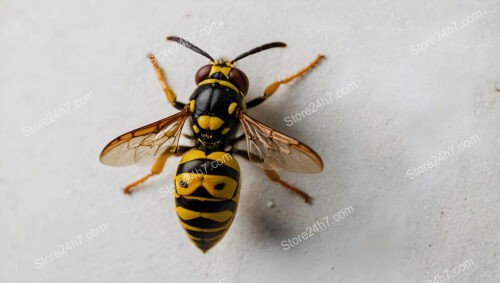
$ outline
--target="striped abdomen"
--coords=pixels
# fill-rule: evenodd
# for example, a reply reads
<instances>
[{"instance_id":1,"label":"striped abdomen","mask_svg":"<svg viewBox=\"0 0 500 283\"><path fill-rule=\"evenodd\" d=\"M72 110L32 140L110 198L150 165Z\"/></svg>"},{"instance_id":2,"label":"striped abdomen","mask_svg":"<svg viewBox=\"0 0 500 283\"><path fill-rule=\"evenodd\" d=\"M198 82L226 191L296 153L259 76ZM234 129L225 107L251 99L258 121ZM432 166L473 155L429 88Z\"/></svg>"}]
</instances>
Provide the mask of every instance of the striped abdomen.
<instances>
[{"instance_id":1,"label":"striped abdomen","mask_svg":"<svg viewBox=\"0 0 500 283\"><path fill-rule=\"evenodd\" d=\"M239 199L239 182L240 172L239 163L227 152L213 152L206 155L202 150L190 150L183 156L178 167L175 179L175 192L176 210L181 224L189 237L204 253L222 239L234 219Z\"/></svg>"}]
</instances>

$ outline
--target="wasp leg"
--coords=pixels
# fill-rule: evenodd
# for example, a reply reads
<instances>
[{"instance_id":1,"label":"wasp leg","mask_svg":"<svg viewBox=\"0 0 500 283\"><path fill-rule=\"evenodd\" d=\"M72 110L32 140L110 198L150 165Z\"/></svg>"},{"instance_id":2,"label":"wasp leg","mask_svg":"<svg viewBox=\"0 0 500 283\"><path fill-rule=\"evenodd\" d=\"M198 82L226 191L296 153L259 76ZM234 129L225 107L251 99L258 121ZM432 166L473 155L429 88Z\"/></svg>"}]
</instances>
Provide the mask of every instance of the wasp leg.
<instances>
[{"instance_id":1,"label":"wasp leg","mask_svg":"<svg viewBox=\"0 0 500 283\"><path fill-rule=\"evenodd\" d=\"M310 202L311 198L308 194L296 187L281 179L281 178L275 170L267 168L263 168L266 175L270 180L279 184L286 189L291 191L297 194L303 198L306 203ZM250 161L249 155L253 155L251 159L258 161L260 158L251 153L247 152L246 150L236 149L234 153L241 156L247 160Z\"/></svg>"},{"instance_id":2,"label":"wasp leg","mask_svg":"<svg viewBox=\"0 0 500 283\"><path fill-rule=\"evenodd\" d=\"M194 135L188 134L183 134L184 137L190 140L195 140L196 139Z\"/></svg>"},{"instance_id":3,"label":"wasp leg","mask_svg":"<svg viewBox=\"0 0 500 283\"><path fill-rule=\"evenodd\" d=\"M150 54L148 54L148 58L158 75L158 79L159 79L166 96L167 99L172 106L179 110L181 110L184 108L185 104L180 102L177 102L177 98L175 93L174 92L169 86L166 81L163 70L160 68L154 55Z\"/></svg>"},{"instance_id":4,"label":"wasp leg","mask_svg":"<svg viewBox=\"0 0 500 283\"><path fill-rule=\"evenodd\" d=\"M137 189L137 186L143 183L148 179L153 176L160 174L162 172L167 160L171 156L179 156L183 154L192 148L187 146L178 146L177 152L172 149L168 149L158 157L155 163L151 169L150 173L138 180L126 186L123 191L126 194L131 194L133 190Z\"/></svg>"},{"instance_id":5,"label":"wasp leg","mask_svg":"<svg viewBox=\"0 0 500 283\"><path fill-rule=\"evenodd\" d=\"M267 86L265 90L263 96L255 98L246 103L247 108L251 108L256 106L260 104L276 92L280 85L289 83L291 81L304 75L308 72L323 60L325 56L320 54L314 61L304 68L298 72L290 76L289 76L282 80L276 81Z\"/></svg>"},{"instance_id":6,"label":"wasp leg","mask_svg":"<svg viewBox=\"0 0 500 283\"><path fill-rule=\"evenodd\" d=\"M308 194L294 186L281 179L277 172L271 169L264 169L264 171L267 177L272 181L278 183L283 187L286 189L291 191L299 195L303 198L306 203L310 201L311 197Z\"/></svg>"},{"instance_id":7,"label":"wasp leg","mask_svg":"<svg viewBox=\"0 0 500 283\"><path fill-rule=\"evenodd\" d=\"M230 139L228 143L231 146L233 146L240 141L244 140L246 136L245 134L241 134L240 136Z\"/></svg>"}]
</instances>

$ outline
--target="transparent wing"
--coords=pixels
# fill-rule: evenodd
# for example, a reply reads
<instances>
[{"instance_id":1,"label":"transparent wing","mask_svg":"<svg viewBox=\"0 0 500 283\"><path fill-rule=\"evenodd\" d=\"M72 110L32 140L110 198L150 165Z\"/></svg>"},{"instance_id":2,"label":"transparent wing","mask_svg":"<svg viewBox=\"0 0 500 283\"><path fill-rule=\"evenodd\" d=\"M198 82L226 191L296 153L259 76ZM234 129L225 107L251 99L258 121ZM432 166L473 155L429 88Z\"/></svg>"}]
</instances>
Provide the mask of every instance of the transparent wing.
<instances>
[{"instance_id":1,"label":"transparent wing","mask_svg":"<svg viewBox=\"0 0 500 283\"><path fill-rule=\"evenodd\" d=\"M284 169L288 171L302 173L317 173L322 171L323 167L323 162L316 152L306 145L297 140L283 134L256 120L247 115L245 112L240 110L239 113L240 122L241 122L246 136L249 155L251 161L265 168L278 169Z\"/></svg>"},{"instance_id":2,"label":"transparent wing","mask_svg":"<svg viewBox=\"0 0 500 283\"><path fill-rule=\"evenodd\" d=\"M189 116L189 108L187 107L178 113L171 116L134 130L124 134L111 141L102 151L100 157L100 161L104 164L114 166L125 166L133 164L146 165L153 163L161 153L168 149L176 149L184 123Z\"/></svg>"}]
</instances>

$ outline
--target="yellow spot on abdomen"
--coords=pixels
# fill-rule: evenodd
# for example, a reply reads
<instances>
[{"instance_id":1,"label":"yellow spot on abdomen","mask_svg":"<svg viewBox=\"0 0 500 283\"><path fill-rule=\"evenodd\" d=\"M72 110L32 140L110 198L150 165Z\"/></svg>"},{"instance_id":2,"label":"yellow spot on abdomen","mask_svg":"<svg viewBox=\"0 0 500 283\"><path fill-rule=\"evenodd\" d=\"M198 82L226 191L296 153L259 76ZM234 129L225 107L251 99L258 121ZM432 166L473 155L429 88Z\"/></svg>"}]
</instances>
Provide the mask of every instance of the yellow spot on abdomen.
<instances>
[{"instance_id":1,"label":"yellow spot on abdomen","mask_svg":"<svg viewBox=\"0 0 500 283\"><path fill-rule=\"evenodd\" d=\"M215 213L199 212L192 211L184 208L182 207L176 207L176 210L180 218L184 219L185 220L190 220L195 218L202 217L210 219L219 222L224 222L230 219L234 216L234 213L230 211L223 211Z\"/></svg>"}]
</instances>

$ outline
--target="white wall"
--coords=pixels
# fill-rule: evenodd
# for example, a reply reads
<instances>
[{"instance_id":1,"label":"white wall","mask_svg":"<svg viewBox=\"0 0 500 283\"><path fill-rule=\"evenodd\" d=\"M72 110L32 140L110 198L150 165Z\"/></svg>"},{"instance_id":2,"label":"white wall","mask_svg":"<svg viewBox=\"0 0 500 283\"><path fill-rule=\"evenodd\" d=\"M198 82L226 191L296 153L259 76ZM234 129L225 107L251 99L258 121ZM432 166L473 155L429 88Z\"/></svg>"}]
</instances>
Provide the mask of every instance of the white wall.
<instances>
[{"instance_id":1,"label":"white wall","mask_svg":"<svg viewBox=\"0 0 500 283\"><path fill-rule=\"evenodd\" d=\"M438 276L452 282L498 282L499 194L499 94L500 90L498 1L298 1L292 5L286 1L162 1L127 1L48 1L4 1L0 5L0 122L2 129L0 175L1 282L424 282ZM177 160L170 162L160 176L148 182L145 189L129 197L121 193L121 187L145 174L150 169L138 167L110 168L97 162L101 148L111 139L124 132L175 113L165 100L154 71L144 56L149 52L158 53L176 45L163 40L167 34L187 37L214 56L233 56L265 42L280 40L289 43L288 49L266 51L241 61L240 66L251 79L250 95L258 96L268 83L301 68L321 52L328 59L305 78L281 89L262 106L249 112L256 118L307 143L322 155L326 170L317 176L283 173L283 177L314 195L314 205L305 205L301 199L270 183L259 169L241 160L244 177L238 214L226 238L204 256L187 238L175 215L173 197L160 194L159 190L171 184ZM194 88L194 72L207 60L189 50L181 49L159 60L180 99L185 102ZM330 226L286 251L281 243L304 232L328 215ZM309 104L332 93L331 103L289 127L285 116L306 110ZM49 256L67 241L82 238L94 230L95 236L47 264L36 264L35 259ZM69 106L70 112L32 133L25 127L42 122L56 109ZM334 214L350 206L353 210L341 220ZM77 108L74 101L86 102ZM336 91L348 87L344 95ZM424 173L415 176L413 168Z\"/></svg>"}]
</instances>

